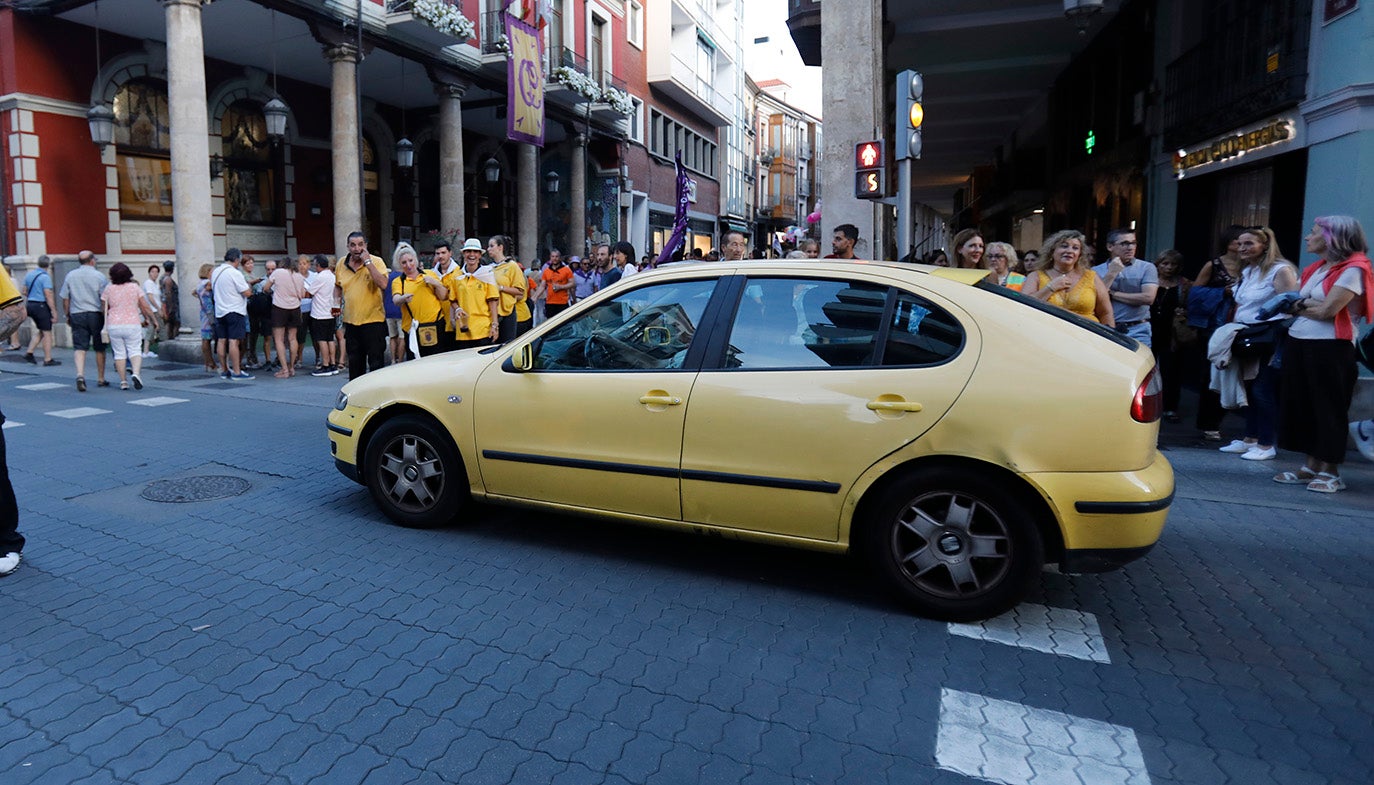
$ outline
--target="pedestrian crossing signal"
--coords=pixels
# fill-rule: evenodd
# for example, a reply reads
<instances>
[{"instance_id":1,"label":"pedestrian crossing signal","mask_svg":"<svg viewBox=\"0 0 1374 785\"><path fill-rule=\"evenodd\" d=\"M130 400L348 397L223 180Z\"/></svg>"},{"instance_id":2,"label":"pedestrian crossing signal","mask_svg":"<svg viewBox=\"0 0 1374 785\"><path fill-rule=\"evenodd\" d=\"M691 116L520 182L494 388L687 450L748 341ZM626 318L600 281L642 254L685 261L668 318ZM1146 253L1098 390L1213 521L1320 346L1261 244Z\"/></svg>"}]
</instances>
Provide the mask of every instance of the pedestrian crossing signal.
<instances>
[{"instance_id":1,"label":"pedestrian crossing signal","mask_svg":"<svg viewBox=\"0 0 1374 785\"><path fill-rule=\"evenodd\" d=\"M879 199L887 196L885 158L882 140L870 140L856 144L854 161L856 169L855 190L855 197L863 199Z\"/></svg>"}]
</instances>

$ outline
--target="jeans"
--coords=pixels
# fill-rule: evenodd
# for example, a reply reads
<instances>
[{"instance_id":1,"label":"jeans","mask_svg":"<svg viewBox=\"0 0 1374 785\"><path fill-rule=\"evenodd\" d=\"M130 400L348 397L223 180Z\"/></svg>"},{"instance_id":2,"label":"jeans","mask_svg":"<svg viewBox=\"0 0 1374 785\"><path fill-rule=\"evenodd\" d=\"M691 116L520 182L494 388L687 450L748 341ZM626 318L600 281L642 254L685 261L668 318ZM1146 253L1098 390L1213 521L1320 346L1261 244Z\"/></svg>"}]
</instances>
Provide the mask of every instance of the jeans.
<instances>
[{"instance_id":1,"label":"jeans","mask_svg":"<svg viewBox=\"0 0 1374 785\"><path fill-rule=\"evenodd\" d=\"M1271 367L1266 361L1260 368L1256 378L1246 383L1246 390L1248 405L1245 410L1245 438L1255 438L1260 445L1274 446L1275 442L1278 414L1278 399L1279 371Z\"/></svg>"},{"instance_id":2,"label":"jeans","mask_svg":"<svg viewBox=\"0 0 1374 785\"><path fill-rule=\"evenodd\" d=\"M1152 324L1148 320L1125 328L1117 328L1117 331L1137 340L1148 348L1152 346Z\"/></svg>"}]
</instances>

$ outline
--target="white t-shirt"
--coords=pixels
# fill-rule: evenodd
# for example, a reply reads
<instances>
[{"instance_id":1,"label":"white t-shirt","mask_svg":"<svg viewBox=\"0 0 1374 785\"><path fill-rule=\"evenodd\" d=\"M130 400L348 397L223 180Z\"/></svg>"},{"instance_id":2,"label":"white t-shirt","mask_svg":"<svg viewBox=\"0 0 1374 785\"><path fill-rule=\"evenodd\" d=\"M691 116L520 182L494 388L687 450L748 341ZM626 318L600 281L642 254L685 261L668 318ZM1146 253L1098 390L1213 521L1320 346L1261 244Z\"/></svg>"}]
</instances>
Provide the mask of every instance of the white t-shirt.
<instances>
[{"instance_id":1,"label":"white t-shirt","mask_svg":"<svg viewBox=\"0 0 1374 785\"><path fill-rule=\"evenodd\" d=\"M161 303L160 295L161 293L158 284L150 279L146 279L142 284L143 291L147 297L150 304L154 310L160 309Z\"/></svg>"},{"instance_id":2,"label":"white t-shirt","mask_svg":"<svg viewBox=\"0 0 1374 785\"><path fill-rule=\"evenodd\" d=\"M336 279L334 273L329 270L321 270L316 272L306 282L306 291L312 295L313 300L310 314L311 318L323 320L333 320L332 308L336 307L335 298L335 287Z\"/></svg>"},{"instance_id":3,"label":"white t-shirt","mask_svg":"<svg viewBox=\"0 0 1374 785\"><path fill-rule=\"evenodd\" d=\"M627 262L622 269L622 278L627 278L637 273L639 268L633 263Z\"/></svg>"},{"instance_id":4,"label":"white t-shirt","mask_svg":"<svg viewBox=\"0 0 1374 785\"><path fill-rule=\"evenodd\" d=\"M1307 340L1331 340L1336 338L1335 325L1334 321L1323 321L1298 315L1289 329L1289 337ZM1356 306L1359 297L1363 292L1362 272L1359 268L1352 266L1345 269L1337 279L1334 285L1356 293L1356 299L1351 301L1349 308L1352 318L1357 315ZM1321 285L1330 269L1318 269L1300 288L1300 295L1320 302L1326 299L1325 287Z\"/></svg>"},{"instance_id":5,"label":"white t-shirt","mask_svg":"<svg viewBox=\"0 0 1374 785\"><path fill-rule=\"evenodd\" d=\"M211 273L216 318L222 318L230 313L238 313L247 316L247 300L243 293L249 289L248 283L240 270L227 262L222 264Z\"/></svg>"},{"instance_id":6,"label":"white t-shirt","mask_svg":"<svg viewBox=\"0 0 1374 785\"><path fill-rule=\"evenodd\" d=\"M1262 275L1257 265L1247 266L1242 273L1241 280L1234 291L1234 299L1236 303L1236 311L1232 321L1244 324L1255 324L1261 321L1259 314L1260 307L1277 293L1274 286L1275 279L1280 270L1286 267L1292 270L1292 265L1285 261L1279 260L1273 264L1267 274ZM1286 314L1277 314L1269 320L1277 320L1286 318Z\"/></svg>"}]
</instances>

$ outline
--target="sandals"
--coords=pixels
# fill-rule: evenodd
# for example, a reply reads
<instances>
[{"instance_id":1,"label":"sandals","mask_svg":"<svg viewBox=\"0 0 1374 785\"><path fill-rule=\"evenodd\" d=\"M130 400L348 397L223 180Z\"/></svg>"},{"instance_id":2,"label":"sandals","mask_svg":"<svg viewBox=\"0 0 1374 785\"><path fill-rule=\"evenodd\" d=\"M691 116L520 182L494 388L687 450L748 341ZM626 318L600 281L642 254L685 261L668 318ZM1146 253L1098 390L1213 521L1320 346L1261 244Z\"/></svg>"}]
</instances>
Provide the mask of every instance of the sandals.
<instances>
[{"instance_id":1,"label":"sandals","mask_svg":"<svg viewBox=\"0 0 1374 785\"><path fill-rule=\"evenodd\" d=\"M1306 486L1307 490L1322 493L1335 493L1346 488L1343 481L1338 475L1334 475L1326 472L1322 472L1317 474L1315 479L1311 480Z\"/></svg>"},{"instance_id":2,"label":"sandals","mask_svg":"<svg viewBox=\"0 0 1374 785\"><path fill-rule=\"evenodd\" d=\"M1304 466L1296 471L1285 471L1273 477L1273 482L1284 484L1301 484L1305 485L1316 480L1319 475L1308 468Z\"/></svg>"}]
</instances>

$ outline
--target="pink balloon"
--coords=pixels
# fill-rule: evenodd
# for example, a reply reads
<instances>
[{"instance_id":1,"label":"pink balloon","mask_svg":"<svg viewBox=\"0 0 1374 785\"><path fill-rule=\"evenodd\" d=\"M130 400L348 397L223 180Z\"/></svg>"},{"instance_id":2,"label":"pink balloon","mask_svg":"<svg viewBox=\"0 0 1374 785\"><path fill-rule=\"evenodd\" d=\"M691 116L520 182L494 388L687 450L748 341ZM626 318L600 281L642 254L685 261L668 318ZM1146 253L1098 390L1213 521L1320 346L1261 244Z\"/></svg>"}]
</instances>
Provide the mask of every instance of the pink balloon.
<instances>
[{"instance_id":1,"label":"pink balloon","mask_svg":"<svg viewBox=\"0 0 1374 785\"><path fill-rule=\"evenodd\" d=\"M810 223L818 223L821 217L819 210L808 215L806 220Z\"/></svg>"}]
</instances>

